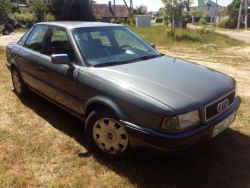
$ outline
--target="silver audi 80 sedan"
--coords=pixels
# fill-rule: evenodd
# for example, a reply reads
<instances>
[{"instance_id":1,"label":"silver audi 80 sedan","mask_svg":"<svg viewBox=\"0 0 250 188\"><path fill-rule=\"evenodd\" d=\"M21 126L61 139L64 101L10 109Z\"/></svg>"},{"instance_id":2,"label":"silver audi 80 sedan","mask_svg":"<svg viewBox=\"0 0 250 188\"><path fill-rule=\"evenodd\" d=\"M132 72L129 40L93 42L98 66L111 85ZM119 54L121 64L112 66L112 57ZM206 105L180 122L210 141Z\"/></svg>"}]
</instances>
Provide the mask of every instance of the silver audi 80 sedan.
<instances>
[{"instance_id":1,"label":"silver audi 80 sedan","mask_svg":"<svg viewBox=\"0 0 250 188\"><path fill-rule=\"evenodd\" d=\"M114 158L126 157L134 151L142 149L164 154L177 155L185 152L203 143L219 134L233 122L241 102L240 98L237 94L237 85L234 79L222 73L194 63L161 54L145 41L123 25L92 22L68 22L44 22L36 24L16 43L8 43L6 67L10 70L15 92L20 96L25 96L31 91L37 93L85 122L85 131L86 137L93 151L97 152L107 157Z\"/></svg>"}]
</instances>

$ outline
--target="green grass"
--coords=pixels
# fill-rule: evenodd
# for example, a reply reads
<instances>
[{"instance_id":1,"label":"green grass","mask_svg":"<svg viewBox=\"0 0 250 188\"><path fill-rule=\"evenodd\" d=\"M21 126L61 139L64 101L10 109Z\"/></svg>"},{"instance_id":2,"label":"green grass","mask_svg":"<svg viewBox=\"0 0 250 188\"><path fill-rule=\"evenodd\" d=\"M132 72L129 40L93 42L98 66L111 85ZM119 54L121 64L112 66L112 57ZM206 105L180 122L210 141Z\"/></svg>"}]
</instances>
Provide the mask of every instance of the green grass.
<instances>
[{"instance_id":1,"label":"green grass","mask_svg":"<svg viewBox=\"0 0 250 188\"><path fill-rule=\"evenodd\" d=\"M144 28L128 27L144 39L149 43L153 43L157 46L161 47L170 48L177 46L186 47L194 47L198 45L205 44L215 44L220 46L221 47L227 47L244 45L244 42L234 39L222 34L216 33L212 30L208 30L208 34L201 34L199 33L199 29L176 29L176 36L174 39L170 37L167 36L166 31L168 27L161 25L157 25L159 26L153 26L149 28Z\"/></svg>"},{"instance_id":2,"label":"green grass","mask_svg":"<svg viewBox=\"0 0 250 188\"><path fill-rule=\"evenodd\" d=\"M26 28L16 28L15 27L14 32L27 32L29 30Z\"/></svg>"}]
</instances>

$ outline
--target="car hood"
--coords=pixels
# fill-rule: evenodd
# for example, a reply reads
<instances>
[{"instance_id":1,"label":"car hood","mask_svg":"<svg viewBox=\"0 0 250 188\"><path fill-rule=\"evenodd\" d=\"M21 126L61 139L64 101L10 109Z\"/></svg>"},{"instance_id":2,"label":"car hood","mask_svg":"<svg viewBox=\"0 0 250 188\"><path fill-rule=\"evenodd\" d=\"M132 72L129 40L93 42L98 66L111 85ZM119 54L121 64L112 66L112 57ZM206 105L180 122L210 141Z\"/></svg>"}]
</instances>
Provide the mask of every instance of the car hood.
<instances>
[{"instance_id":1,"label":"car hood","mask_svg":"<svg viewBox=\"0 0 250 188\"><path fill-rule=\"evenodd\" d=\"M178 113L182 113L191 109L204 106L234 88L235 83L234 79L224 74L203 66L180 59L175 58L173 57L163 56L161 57L152 59L133 63L101 68L95 68L91 69L100 75L107 77L120 83L122 87L130 87L151 97L171 107Z\"/></svg>"}]
</instances>

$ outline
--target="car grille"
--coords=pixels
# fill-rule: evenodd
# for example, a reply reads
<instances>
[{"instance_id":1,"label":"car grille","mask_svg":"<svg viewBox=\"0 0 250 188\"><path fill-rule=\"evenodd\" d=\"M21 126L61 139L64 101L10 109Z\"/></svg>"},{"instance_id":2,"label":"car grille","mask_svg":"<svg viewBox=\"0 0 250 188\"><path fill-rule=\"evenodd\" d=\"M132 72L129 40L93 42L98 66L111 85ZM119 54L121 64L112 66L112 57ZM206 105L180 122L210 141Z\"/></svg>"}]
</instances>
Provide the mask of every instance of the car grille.
<instances>
[{"instance_id":1,"label":"car grille","mask_svg":"<svg viewBox=\"0 0 250 188\"><path fill-rule=\"evenodd\" d=\"M205 108L206 117L206 121L208 121L214 118L223 112L227 109L233 104L235 97L235 91L233 91L228 94L216 100L207 106Z\"/></svg>"}]
</instances>

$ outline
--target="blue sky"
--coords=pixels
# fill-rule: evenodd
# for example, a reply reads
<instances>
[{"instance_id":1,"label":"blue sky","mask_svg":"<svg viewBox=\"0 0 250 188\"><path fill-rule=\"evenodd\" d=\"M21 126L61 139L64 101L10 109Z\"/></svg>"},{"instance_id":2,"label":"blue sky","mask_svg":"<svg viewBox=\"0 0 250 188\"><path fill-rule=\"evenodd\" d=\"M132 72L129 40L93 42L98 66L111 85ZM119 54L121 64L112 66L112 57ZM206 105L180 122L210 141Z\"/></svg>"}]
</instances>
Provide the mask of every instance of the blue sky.
<instances>
[{"instance_id":1,"label":"blue sky","mask_svg":"<svg viewBox=\"0 0 250 188\"><path fill-rule=\"evenodd\" d=\"M147 6L149 12L150 11L155 11L159 10L159 9L163 4L162 5L162 0L133 0L133 3L134 7L139 6L142 4L143 5ZM224 6L226 6L232 2L232 0L217 0L217 5L218 4ZM100 4L106 4L109 2L107 1L111 1L113 5L114 0L96 0L97 3ZM124 2L123 0L122 0L115 0L116 4L122 4L123 6ZM129 4L130 0L126 0L127 4ZM215 1L216 1L216 0L212 0Z\"/></svg>"}]
</instances>

